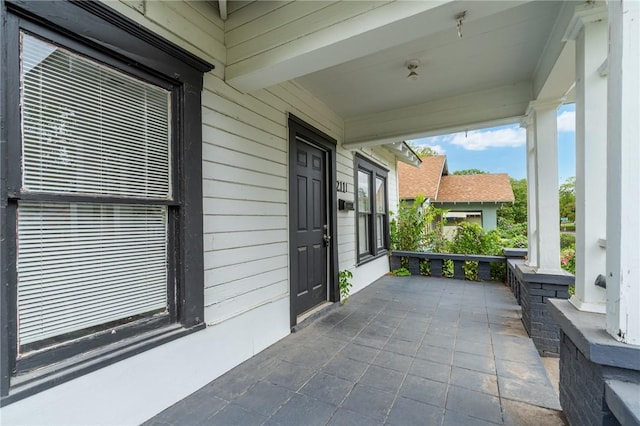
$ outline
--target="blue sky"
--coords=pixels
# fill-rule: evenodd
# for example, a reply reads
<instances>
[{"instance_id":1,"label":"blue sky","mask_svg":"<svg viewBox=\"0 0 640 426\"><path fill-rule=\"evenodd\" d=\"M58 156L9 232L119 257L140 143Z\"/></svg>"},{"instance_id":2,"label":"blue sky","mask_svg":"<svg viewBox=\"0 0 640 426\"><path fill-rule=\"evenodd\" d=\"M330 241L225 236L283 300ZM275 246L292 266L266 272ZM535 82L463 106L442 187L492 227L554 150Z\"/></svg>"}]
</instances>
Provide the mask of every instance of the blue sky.
<instances>
[{"instance_id":1,"label":"blue sky","mask_svg":"<svg viewBox=\"0 0 640 426\"><path fill-rule=\"evenodd\" d=\"M449 172L474 168L484 170L491 173L507 173L512 177L518 179L526 178L526 132L516 124L485 129L452 134L413 140L411 143L419 146L426 145L447 156L447 161ZM559 184L565 182L567 178L575 176L575 104L561 106L558 111L558 130Z\"/></svg>"}]
</instances>

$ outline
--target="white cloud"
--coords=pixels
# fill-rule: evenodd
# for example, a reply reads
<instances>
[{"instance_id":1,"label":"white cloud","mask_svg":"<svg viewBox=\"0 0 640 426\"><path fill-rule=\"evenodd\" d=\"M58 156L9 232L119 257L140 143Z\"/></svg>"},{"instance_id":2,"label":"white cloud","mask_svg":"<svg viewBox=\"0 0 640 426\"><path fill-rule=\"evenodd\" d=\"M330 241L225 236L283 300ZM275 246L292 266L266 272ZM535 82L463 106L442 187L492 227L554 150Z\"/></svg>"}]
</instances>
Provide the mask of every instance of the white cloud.
<instances>
[{"instance_id":1,"label":"white cloud","mask_svg":"<svg viewBox=\"0 0 640 426\"><path fill-rule=\"evenodd\" d=\"M557 124L558 132L575 132L575 111L564 111L557 117Z\"/></svg>"},{"instance_id":2,"label":"white cloud","mask_svg":"<svg viewBox=\"0 0 640 426\"><path fill-rule=\"evenodd\" d=\"M501 128L494 130L486 130L470 131L466 133L457 133L449 136L450 138L449 143L460 146L467 150L476 151L482 151L488 148L513 147L521 146L526 144L526 134L523 129L512 127L514 128Z\"/></svg>"},{"instance_id":3,"label":"white cloud","mask_svg":"<svg viewBox=\"0 0 640 426\"><path fill-rule=\"evenodd\" d=\"M445 148L441 145L438 144L431 147L433 149L439 154L442 155L446 153Z\"/></svg>"}]
</instances>

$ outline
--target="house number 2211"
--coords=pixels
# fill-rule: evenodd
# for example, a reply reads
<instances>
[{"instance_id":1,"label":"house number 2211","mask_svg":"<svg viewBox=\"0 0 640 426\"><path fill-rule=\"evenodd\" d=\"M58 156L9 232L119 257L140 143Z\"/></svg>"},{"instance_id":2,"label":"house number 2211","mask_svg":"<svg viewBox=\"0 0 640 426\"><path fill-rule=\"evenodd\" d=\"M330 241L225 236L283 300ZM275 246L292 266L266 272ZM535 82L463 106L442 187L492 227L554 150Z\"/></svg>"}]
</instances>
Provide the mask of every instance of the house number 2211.
<instances>
[{"instance_id":1,"label":"house number 2211","mask_svg":"<svg viewBox=\"0 0 640 426\"><path fill-rule=\"evenodd\" d=\"M336 188L337 192L346 193L348 192L348 186L347 182L341 181L337 181L336 184Z\"/></svg>"}]
</instances>

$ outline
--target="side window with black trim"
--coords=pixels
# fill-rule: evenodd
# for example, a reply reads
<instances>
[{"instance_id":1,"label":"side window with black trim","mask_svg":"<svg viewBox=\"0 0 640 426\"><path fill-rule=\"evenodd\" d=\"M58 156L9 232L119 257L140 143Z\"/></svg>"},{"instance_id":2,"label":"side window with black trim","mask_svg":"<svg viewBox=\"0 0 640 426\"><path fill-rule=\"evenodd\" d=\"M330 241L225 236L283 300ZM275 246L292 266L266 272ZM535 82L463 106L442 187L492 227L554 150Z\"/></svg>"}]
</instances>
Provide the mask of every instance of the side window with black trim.
<instances>
[{"instance_id":1,"label":"side window with black trim","mask_svg":"<svg viewBox=\"0 0 640 426\"><path fill-rule=\"evenodd\" d=\"M356 186L357 190L356 215L358 262L362 262L385 253L388 248L388 209L387 180L388 172L380 166L363 157L357 155L355 160L356 172Z\"/></svg>"}]
</instances>

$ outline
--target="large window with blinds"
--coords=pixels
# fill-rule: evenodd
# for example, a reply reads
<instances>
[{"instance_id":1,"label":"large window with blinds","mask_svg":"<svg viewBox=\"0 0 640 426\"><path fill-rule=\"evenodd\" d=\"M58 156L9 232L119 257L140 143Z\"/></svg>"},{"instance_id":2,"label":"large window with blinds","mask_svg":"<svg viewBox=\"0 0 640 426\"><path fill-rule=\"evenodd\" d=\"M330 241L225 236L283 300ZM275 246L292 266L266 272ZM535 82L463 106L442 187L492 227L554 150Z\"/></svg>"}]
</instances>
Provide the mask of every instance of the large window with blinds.
<instances>
[{"instance_id":1,"label":"large window with blinds","mask_svg":"<svg viewBox=\"0 0 640 426\"><path fill-rule=\"evenodd\" d=\"M171 92L23 32L21 38L22 193L40 194L38 201L18 201L17 217L18 339L21 353L99 330L147 316L168 315L168 209L173 199L171 172ZM91 201L69 198L62 202L60 195L81 195L93 197Z\"/></svg>"},{"instance_id":2,"label":"large window with blinds","mask_svg":"<svg viewBox=\"0 0 640 426\"><path fill-rule=\"evenodd\" d=\"M356 207L357 225L357 234L358 262L364 262L386 252L388 245L388 225L387 170L365 158L357 155L355 160L357 197Z\"/></svg>"},{"instance_id":3,"label":"large window with blinds","mask_svg":"<svg viewBox=\"0 0 640 426\"><path fill-rule=\"evenodd\" d=\"M98 3L32 2L15 9L10 1L2 47L8 66L2 82L7 91L7 108L1 110L8 142L1 169L0 191L7 207L0 210L0 219L10 226L0 241L0 255L10 266L2 271L2 308L0 388L2 399L15 397L35 383L38 389L67 379L203 327L203 287L201 143L201 103L202 73L212 67L136 26ZM29 20L40 13L44 19L36 23ZM64 34L55 31L67 27Z\"/></svg>"}]
</instances>

